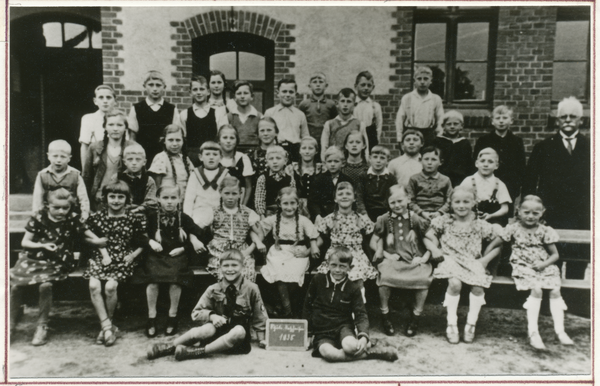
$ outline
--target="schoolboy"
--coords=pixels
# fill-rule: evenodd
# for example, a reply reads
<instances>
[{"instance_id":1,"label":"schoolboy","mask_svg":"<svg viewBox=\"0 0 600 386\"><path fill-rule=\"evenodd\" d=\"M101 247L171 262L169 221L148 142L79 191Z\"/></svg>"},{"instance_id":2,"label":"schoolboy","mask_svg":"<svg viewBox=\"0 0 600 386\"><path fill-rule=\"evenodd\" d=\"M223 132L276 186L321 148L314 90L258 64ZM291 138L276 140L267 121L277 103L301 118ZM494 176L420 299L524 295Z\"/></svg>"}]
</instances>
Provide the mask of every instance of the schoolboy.
<instances>
[{"instance_id":1,"label":"schoolboy","mask_svg":"<svg viewBox=\"0 0 600 386\"><path fill-rule=\"evenodd\" d=\"M513 201L519 196L524 177L526 170L526 161L523 140L514 134L510 129L513 119L513 110L504 105L500 105L493 110L492 117L492 124L494 128L491 132L479 138L476 143L474 149L475 154L479 154L480 151L485 148L492 148L498 153L500 161L498 168L493 174L504 182Z\"/></svg>"},{"instance_id":2,"label":"schoolboy","mask_svg":"<svg viewBox=\"0 0 600 386\"><path fill-rule=\"evenodd\" d=\"M86 220L90 212L90 203L85 184L80 172L68 165L71 158L71 147L68 142L61 140L54 140L49 145L47 154L50 165L42 170L38 173L34 184L32 208L34 213L39 211L45 207L48 192L54 190L61 188L65 188L70 192L72 196L77 198L76 206L81 214L81 218Z\"/></svg>"},{"instance_id":3,"label":"schoolboy","mask_svg":"<svg viewBox=\"0 0 600 386\"><path fill-rule=\"evenodd\" d=\"M443 161L441 157L441 150L432 146L426 146L421 152L422 171L418 174L411 176L406 190L410 198L409 208L417 214L425 219L430 221L434 218L449 212L449 202L452 191L452 185L450 179L446 176L438 172L438 170Z\"/></svg>"},{"instance_id":4,"label":"schoolboy","mask_svg":"<svg viewBox=\"0 0 600 386\"><path fill-rule=\"evenodd\" d=\"M300 103L298 107L305 115L307 120L308 128L311 137L320 140L324 128L325 122L336 117L337 111L335 102L325 97L325 92L328 86L325 73L319 72L315 72L310 78L308 86L311 91L311 95Z\"/></svg>"},{"instance_id":5,"label":"schoolboy","mask_svg":"<svg viewBox=\"0 0 600 386\"><path fill-rule=\"evenodd\" d=\"M472 148L469 140L459 134L463 128L464 120L463 116L459 111L452 110L444 113L442 120L443 134L439 135L434 141L434 146L438 147L442 152L442 158L444 161L440 167L439 171L450 178L453 187L460 185L464 179L472 173L474 169L472 159Z\"/></svg>"},{"instance_id":6,"label":"schoolboy","mask_svg":"<svg viewBox=\"0 0 600 386\"><path fill-rule=\"evenodd\" d=\"M148 360L170 355L174 355L176 361L203 358L216 353L239 354L248 354L251 350L251 330L255 331L259 341L259 347L266 348L265 329L267 316L258 286L242 276L244 264L244 258L240 250L226 250L220 257L220 270L223 277L219 282L208 287L194 308L191 315L192 320L201 325L191 329L170 343L154 344L147 353ZM199 347L194 346L196 342L201 342Z\"/></svg>"},{"instance_id":7,"label":"schoolboy","mask_svg":"<svg viewBox=\"0 0 600 386\"><path fill-rule=\"evenodd\" d=\"M442 99L437 95L432 93L429 89L431 85L433 77L432 70L426 66L416 68L414 75L414 90L402 97L396 120L396 128L398 141L402 140L404 131L410 128L418 131L422 133L424 138L424 145L428 146L432 144L437 134L441 134L442 130L441 126L442 118L444 113Z\"/></svg>"},{"instance_id":8,"label":"schoolboy","mask_svg":"<svg viewBox=\"0 0 600 386\"><path fill-rule=\"evenodd\" d=\"M341 172L344 160L344 154L338 147L332 146L326 150L323 158L327 171L316 176L311 189L308 201L308 209L311 216L311 220L314 222L317 216L325 217L333 212L335 207L334 197L337 184L344 181L353 184L351 178Z\"/></svg>"},{"instance_id":9,"label":"schoolboy","mask_svg":"<svg viewBox=\"0 0 600 386\"><path fill-rule=\"evenodd\" d=\"M201 76L193 76L190 82L190 93L194 103L187 109L181 111L179 124L184 128L186 135L186 146L188 150L188 156L196 168L200 165L199 150L203 143L207 141L216 141L217 130L222 126L229 123L224 109L211 107L208 101L210 92L207 80Z\"/></svg>"},{"instance_id":10,"label":"schoolboy","mask_svg":"<svg viewBox=\"0 0 600 386\"><path fill-rule=\"evenodd\" d=\"M146 158L144 149L138 144L126 146L123 152L123 162L125 167L124 171L118 173L114 181L119 180L124 181L129 187L131 194L131 211L135 213L140 212L147 215L152 212L158 210L158 203L156 198L157 188L155 181L145 170Z\"/></svg>"},{"instance_id":11,"label":"schoolboy","mask_svg":"<svg viewBox=\"0 0 600 386\"><path fill-rule=\"evenodd\" d=\"M99 108L96 112L84 115L81 120L79 143L81 144L80 149L81 163L83 164L90 145L94 142L103 140L105 131L103 126L105 113L113 109L116 105L114 89L107 85L99 85L94 91L93 103Z\"/></svg>"},{"instance_id":12,"label":"schoolboy","mask_svg":"<svg viewBox=\"0 0 600 386\"><path fill-rule=\"evenodd\" d=\"M275 214L277 210L276 201L279 191L285 187L295 187L295 182L293 178L285 172L285 167L287 163L287 153L281 146L271 146L266 151L266 159L268 171L259 176L256 186L255 200L254 202L256 213L260 215L262 219L271 215Z\"/></svg>"},{"instance_id":13,"label":"schoolboy","mask_svg":"<svg viewBox=\"0 0 600 386\"><path fill-rule=\"evenodd\" d=\"M289 153L292 161L299 161L299 150L300 140L305 137L310 135L306 118L303 112L294 106L297 87L295 80L284 78L279 81L277 91L280 103L269 109L265 112L265 116L272 117L275 121L279 130L278 140L280 145Z\"/></svg>"},{"instance_id":14,"label":"schoolboy","mask_svg":"<svg viewBox=\"0 0 600 386\"><path fill-rule=\"evenodd\" d=\"M179 114L174 105L164 100L163 96L166 88L166 83L162 74L157 71L150 71L146 76L143 84L147 95L145 99L133 105L128 116L128 123L130 131L130 138L138 143L145 149L148 160L153 160L154 156L164 150L159 140L165 127L170 124L175 124L179 122Z\"/></svg>"},{"instance_id":15,"label":"schoolboy","mask_svg":"<svg viewBox=\"0 0 600 386\"><path fill-rule=\"evenodd\" d=\"M397 184L396 177L389 172L387 166L391 155L389 149L379 145L372 148L370 156L370 166L368 170L362 173L359 179L357 190L358 201L360 202L359 207L363 206L370 219L375 222L377 218L388 211L387 204L390 192L389 188Z\"/></svg>"},{"instance_id":16,"label":"schoolboy","mask_svg":"<svg viewBox=\"0 0 600 386\"><path fill-rule=\"evenodd\" d=\"M402 139L402 149L405 153L389 162L388 167L389 171L396 177L397 183L405 187L407 186L410 177L421 172L422 168L420 151L423 146L423 134L418 131L410 129L403 132Z\"/></svg>"},{"instance_id":17,"label":"schoolboy","mask_svg":"<svg viewBox=\"0 0 600 386\"><path fill-rule=\"evenodd\" d=\"M357 92L357 96L355 102L354 116L365 124L366 131L368 138L368 146L369 152L373 146L378 145L382 132L383 118L381 105L373 100L371 96L375 86L373 75L368 71L362 71L357 75L354 87Z\"/></svg>"},{"instance_id":18,"label":"schoolboy","mask_svg":"<svg viewBox=\"0 0 600 386\"><path fill-rule=\"evenodd\" d=\"M507 224L507 216L509 209L509 205L512 201L505 184L498 178L494 176L494 171L498 168L499 160L498 154L493 148L485 148L479 152L476 163L477 172L463 181L460 186L473 191L476 196L478 217L492 223L497 223L503 226Z\"/></svg>"},{"instance_id":19,"label":"schoolboy","mask_svg":"<svg viewBox=\"0 0 600 386\"><path fill-rule=\"evenodd\" d=\"M321 140L321 159L323 159L325 151L331 146L336 146L343 149L345 140L349 133L353 131L359 131L363 136L365 143L368 149L368 138L365 124L353 115L355 107L356 92L349 88L343 88L337 95L336 107L339 114L335 118L325 122L320 140Z\"/></svg>"},{"instance_id":20,"label":"schoolboy","mask_svg":"<svg viewBox=\"0 0 600 386\"><path fill-rule=\"evenodd\" d=\"M190 176L186 190L183 205L183 212L192 218L196 224L202 228L209 226L212 218L213 209L220 205L220 195L218 188L222 180L229 175L227 169L220 164L222 154L222 150L219 144L211 141L203 142L200 148L200 156L201 166L197 167Z\"/></svg>"},{"instance_id":21,"label":"schoolboy","mask_svg":"<svg viewBox=\"0 0 600 386\"><path fill-rule=\"evenodd\" d=\"M321 357L330 362L340 362L364 359L380 359L393 362L399 358L396 350L390 347L369 347L369 322L361 291L361 285L357 282L349 280L348 273L352 266L352 255L349 249L342 247L336 247L329 259L329 270L327 274L320 273L314 276L309 285L305 300L303 312L303 318L307 320L309 335L313 335L313 357Z\"/></svg>"},{"instance_id":22,"label":"schoolboy","mask_svg":"<svg viewBox=\"0 0 600 386\"><path fill-rule=\"evenodd\" d=\"M251 103L254 97L253 86L250 82L244 80L240 80L235 82L233 86L236 109L230 111L227 115L227 119L232 126L237 129L239 137L238 147L240 146L246 148L258 145L258 124L262 115Z\"/></svg>"}]
</instances>

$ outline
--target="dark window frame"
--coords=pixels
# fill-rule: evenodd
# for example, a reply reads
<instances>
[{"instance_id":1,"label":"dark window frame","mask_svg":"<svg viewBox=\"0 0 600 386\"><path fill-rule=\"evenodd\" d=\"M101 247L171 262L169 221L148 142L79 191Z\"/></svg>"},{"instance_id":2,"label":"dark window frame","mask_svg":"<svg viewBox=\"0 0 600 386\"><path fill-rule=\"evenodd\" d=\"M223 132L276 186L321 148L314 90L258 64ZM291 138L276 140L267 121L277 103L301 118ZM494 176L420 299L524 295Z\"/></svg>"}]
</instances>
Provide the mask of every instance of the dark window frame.
<instances>
[{"instance_id":1,"label":"dark window frame","mask_svg":"<svg viewBox=\"0 0 600 386\"><path fill-rule=\"evenodd\" d=\"M497 34L498 30L498 7L491 7L483 9L469 9L469 7L429 7L425 9L415 8L413 20L413 42L412 59L413 67L411 72L413 76L416 65L421 61L415 61L416 43L415 35L417 24L446 23L445 66L446 73L445 86L445 95L441 96L446 108L474 109L483 108L487 109L491 108L493 101ZM457 62L471 62L457 59L458 38L457 33L459 23L472 23L475 22L489 22L488 52L486 61L487 65L486 100L454 100L455 68ZM478 60L472 63L480 63L485 61ZM423 63L432 61L422 61Z\"/></svg>"},{"instance_id":2,"label":"dark window frame","mask_svg":"<svg viewBox=\"0 0 600 386\"><path fill-rule=\"evenodd\" d=\"M591 84L592 80L591 76L591 29L592 25L591 20L591 8L587 6L559 6L557 9L557 15L556 22L575 21L587 21L590 23L588 33L586 77L587 77L585 84L586 89L585 92L586 100L580 100L585 109L589 109L589 104L591 96ZM582 62L582 60L557 60L553 58L553 63L578 62ZM552 109L556 109L560 101L551 99Z\"/></svg>"},{"instance_id":3,"label":"dark window frame","mask_svg":"<svg viewBox=\"0 0 600 386\"><path fill-rule=\"evenodd\" d=\"M48 20L44 21L42 25L53 23L60 23L61 29L61 47L45 47L51 49L75 49L82 50L91 49L102 50L102 46L98 47L94 47L92 41L94 32L101 32L101 30L98 30L93 26L89 23L85 23L80 20L75 21L72 17L67 17L60 20ZM65 23L80 25L86 28L87 34L88 47L81 48L73 47L65 47L66 40L65 39Z\"/></svg>"}]
</instances>

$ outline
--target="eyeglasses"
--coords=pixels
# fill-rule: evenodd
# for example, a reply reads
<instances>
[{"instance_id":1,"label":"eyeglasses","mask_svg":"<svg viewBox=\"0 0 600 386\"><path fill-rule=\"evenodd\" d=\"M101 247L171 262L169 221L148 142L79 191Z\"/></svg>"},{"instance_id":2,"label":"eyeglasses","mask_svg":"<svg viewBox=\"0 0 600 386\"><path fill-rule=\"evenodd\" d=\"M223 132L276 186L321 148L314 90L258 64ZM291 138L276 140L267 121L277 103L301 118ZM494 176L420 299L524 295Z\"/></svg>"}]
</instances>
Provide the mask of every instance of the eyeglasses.
<instances>
[{"instance_id":1,"label":"eyeglasses","mask_svg":"<svg viewBox=\"0 0 600 386\"><path fill-rule=\"evenodd\" d=\"M581 118L581 116L579 116L570 114L568 115L562 115L557 117L561 120L568 120L566 119L575 120Z\"/></svg>"}]
</instances>

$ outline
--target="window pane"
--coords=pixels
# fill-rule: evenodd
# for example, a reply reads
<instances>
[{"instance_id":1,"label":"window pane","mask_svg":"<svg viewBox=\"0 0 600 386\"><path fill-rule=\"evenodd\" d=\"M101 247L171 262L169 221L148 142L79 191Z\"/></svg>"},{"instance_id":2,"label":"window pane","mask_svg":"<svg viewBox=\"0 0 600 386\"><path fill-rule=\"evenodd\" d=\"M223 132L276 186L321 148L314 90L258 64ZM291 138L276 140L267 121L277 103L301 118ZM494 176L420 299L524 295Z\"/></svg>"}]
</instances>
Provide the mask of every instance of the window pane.
<instances>
[{"instance_id":1,"label":"window pane","mask_svg":"<svg viewBox=\"0 0 600 386\"><path fill-rule=\"evenodd\" d=\"M417 24L415 32L415 60L422 61L445 61L446 23L436 23L434 24Z\"/></svg>"},{"instance_id":2,"label":"window pane","mask_svg":"<svg viewBox=\"0 0 600 386\"><path fill-rule=\"evenodd\" d=\"M88 30L86 26L78 24L69 23L65 23L65 47L73 48L89 48L89 43Z\"/></svg>"},{"instance_id":3,"label":"window pane","mask_svg":"<svg viewBox=\"0 0 600 386\"><path fill-rule=\"evenodd\" d=\"M50 23L43 24L43 31L44 37L46 41L46 47L62 47L62 36L61 23L54 22Z\"/></svg>"},{"instance_id":4,"label":"window pane","mask_svg":"<svg viewBox=\"0 0 600 386\"><path fill-rule=\"evenodd\" d=\"M487 64L483 63L458 63L455 71L454 94L454 100L486 100L487 75Z\"/></svg>"},{"instance_id":5,"label":"window pane","mask_svg":"<svg viewBox=\"0 0 600 386\"><path fill-rule=\"evenodd\" d=\"M430 62L426 63L415 63L415 68L422 66L427 66L432 69L433 77L432 83L430 87L430 91L438 95L445 100L445 86L446 80L445 63L435 63Z\"/></svg>"},{"instance_id":6,"label":"window pane","mask_svg":"<svg viewBox=\"0 0 600 386\"><path fill-rule=\"evenodd\" d=\"M457 49L457 60L487 60L488 56L489 27L489 23L485 22L478 23L462 23L458 24Z\"/></svg>"},{"instance_id":7,"label":"window pane","mask_svg":"<svg viewBox=\"0 0 600 386\"><path fill-rule=\"evenodd\" d=\"M265 80L265 58L259 55L254 54L246 52L239 52L239 79L248 80Z\"/></svg>"},{"instance_id":8,"label":"window pane","mask_svg":"<svg viewBox=\"0 0 600 386\"><path fill-rule=\"evenodd\" d=\"M557 23L555 46L555 60L588 60L589 29L589 21L562 21Z\"/></svg>"},{"instance_id":9,"label":"window pane","mask_svg":"<svg viewBox=\"0 0 600 386\"><path fill-rule=\"evenodd\" d=\"M586 82L589 78L587 71L587 62L571 62L569 63L554 63L554 70L552 90L553 92L552 99L555 101L559 101L565 97L574 96L581 100L587 100L588 98L586 94Z\"/></svg>"},{"instance_id":10,"label":"window pane","mask_svg":"<svg viewBox=\"0 0 600 386\"><path fill-rule=\"evenodd\" d=\"M209 65L211 70L218 70L224 73L227 79L236 79L236 52L225 52L217 54L211 56Z\"/></svg>"},{"instance_id":11,"label":"window pane","mask_svg":"<svg viewBox=\"0 0 600 386\"><path fill-rule=\"evenodd\" d=\"M102 49L102 42L101 31L93 31L92 36L92 48L97 49Z\"/></svg>"}]
</instances>

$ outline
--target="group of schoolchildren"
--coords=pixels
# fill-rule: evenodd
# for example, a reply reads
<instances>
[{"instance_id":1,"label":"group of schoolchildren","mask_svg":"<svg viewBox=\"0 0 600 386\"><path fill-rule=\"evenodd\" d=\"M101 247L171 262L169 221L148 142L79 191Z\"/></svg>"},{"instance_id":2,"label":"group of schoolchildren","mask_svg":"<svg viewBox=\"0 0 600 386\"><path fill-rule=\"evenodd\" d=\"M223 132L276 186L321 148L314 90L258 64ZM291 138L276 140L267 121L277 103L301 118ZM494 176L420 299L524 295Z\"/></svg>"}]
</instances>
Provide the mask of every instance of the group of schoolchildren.
<instances>
[{"instance_id":1,"label":"group of schoolchildren","mask_svg":"<svg viewBox=\"0 0 600 386\"><path fill-rule=\"evenodd\" d=\"M550 308L560 343L574 344L564 330L564 302L561 297L556 231L540 222L545 207L536 195L523 196L516 211L512 206L519 194L525 162L523 142L509 130L513 113L506 105L495 108L492 115L493 132L478 139L473 158L469 141L460 135L464 117L457 111L444 112L440 97L429 91L433 73L426 66L415 70L415 90L402 98L396 126L403 154L392 160L390 150L378 144L382 133L382 107L370 97L374 87L373 75L365 71L357 76L354 89L344 88L337 95L337 103L325 98L326 76L320 72L309 78L312 95L295 108L296 81L283 78L277 87L280 103L261 114L252 106L253 86L248 81L236 81L233 101L224 97L225 75L213 70L209 79L194 75L190 85L194 105L180 112L163 98L166 83L159 72L150 72L145 80L146 98L133 106L128 116L116 109L114 91L107 85L96 87L94 101L99 110L82 118L81 135L82 174L68 165L72 151L67 141L53 141L48 148L49 166L38 174L34 191L34 216L28 221L19 260L11 270L11 329L22 314L23 287L39 284L39 319L32 345L46 344L53 282L65 279L76 263L73 252L76 235L83 235L82 256L86 256L90 295L101 326L95 343L110 346L116 342L118 328L111 322L118 302L117 286L126 280L146 285L148 320L144 331L148 337L158 336L157 305L160 283L168 283L170 303L165 333L170 336L178 333L178 307L183 287L192 286L191 256L207 255L207 270L218 279L201 297L190 316L199 325L167 344L154 344L148 352L149 360L172 354L178 360L203 357L218 352L248 353L253 330L263 348L267 314L256 282L256 257L267 255L259 273L275 288L278 300L270 308L270 316L307 318L315 355L333 361L377 358L392 361L398 359L395 349L370 344L364 281L377 280L383 330L388 336L396 333L388 304L393 288L414 289L414 301L404 332L409 337L416 335L432 278L449 280L444 305L447 309L447 340L454 344L460 341L457 312L462 285L470 285L469 308L462 341L473 343L477 319L492 278L486 266L501 254L503 241L513 246L510 259L517 290L532 290L526 304L530 344L539 349L545 348L537 327L543 289L550 289ZM317 267L300 311L292 299L298 292L310 267ZM515 222L507 224L510 211L516 212ZM237 149L244 144L249 150L246 155Z\"/></svg>"}]
</instances>

